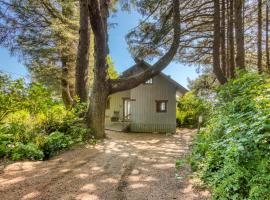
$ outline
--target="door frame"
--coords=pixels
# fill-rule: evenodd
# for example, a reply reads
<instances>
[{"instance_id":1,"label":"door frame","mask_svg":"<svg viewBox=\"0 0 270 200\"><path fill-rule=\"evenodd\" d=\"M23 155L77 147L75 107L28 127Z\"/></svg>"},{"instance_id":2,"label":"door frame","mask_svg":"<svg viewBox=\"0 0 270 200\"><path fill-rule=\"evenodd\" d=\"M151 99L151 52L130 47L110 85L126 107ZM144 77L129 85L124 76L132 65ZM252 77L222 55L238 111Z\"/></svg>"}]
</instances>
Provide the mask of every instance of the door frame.
<instances>
[{"instance_id":1,"label":"door frame","mask_svg":"<svg viewBox=\"0 0 270 200\"><path fill-rule=\"evenodd\" d=\"M123 121L129 121L130 119L130 115L131 113L128 114L128 118L129 117L128 119L125 115L125 110L126 112L125 107L125 103L127 100L130 104L131 100L129 97L123 97L125 98L121 98L123 99L123 104L122 102L123 108Z\"/></svg>"}]
</instances>

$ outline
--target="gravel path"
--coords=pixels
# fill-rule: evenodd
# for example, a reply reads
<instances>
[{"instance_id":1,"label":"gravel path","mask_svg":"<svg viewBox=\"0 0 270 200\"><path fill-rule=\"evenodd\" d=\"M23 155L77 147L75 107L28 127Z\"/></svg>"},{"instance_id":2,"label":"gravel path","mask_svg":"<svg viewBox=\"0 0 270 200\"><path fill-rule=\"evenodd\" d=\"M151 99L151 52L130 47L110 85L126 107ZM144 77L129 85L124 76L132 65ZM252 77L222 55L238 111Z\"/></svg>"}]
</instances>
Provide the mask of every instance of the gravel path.
<instances>
[{"instance_id":1,"label":"gravel path","mask_svg":"<svg viewBox=\"0 0 270 200\"><path fill-rule=\"evenodd\" d=\"M158 134L130 134L124 133L108 132L108 138L96 146L80 147L70 150L48 161L40 162L35 162L25 161L9 164L0 168L0 199L5 200L33 199L42 200L118 200L169 200L173 199L184 200L200 200L207 199L210 193L195 188L193 182L189 178L190 172L189 168L186 164L179 169L175 169L175 160L183 157L189 153L189 146L193 130L183 129L173 136L169 136ZM176 178L176 174L179 174L179 178Z\"/></svg>"}]
</instances>

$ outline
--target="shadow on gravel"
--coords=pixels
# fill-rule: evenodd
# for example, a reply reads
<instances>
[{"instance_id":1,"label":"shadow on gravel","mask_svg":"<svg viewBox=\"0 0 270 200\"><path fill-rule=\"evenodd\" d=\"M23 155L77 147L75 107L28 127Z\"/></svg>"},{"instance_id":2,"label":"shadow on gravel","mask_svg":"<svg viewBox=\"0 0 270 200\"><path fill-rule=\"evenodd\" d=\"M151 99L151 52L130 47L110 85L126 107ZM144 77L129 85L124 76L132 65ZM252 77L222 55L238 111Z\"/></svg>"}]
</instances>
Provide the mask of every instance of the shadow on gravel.
<instances>
[{"instance_id":1,"label":"shadow on gravel","mask_svg":"<svg viewBox=\"0 0 270 200\"><path fill-rule=\"evenodd\" d=\"M0 195L2 200L33 199L40 199L47 200L55 199L97 200L168 200L172 199L187 200L200 200L207 199L210 194L206 191L198 190L189 178L191 173L188 166L181 167L180 171L175 169L175 160L183 157L189 153L189 146L194 130L184 129L172 136L168 136L159 134L129 134L125 133L107 132L109 138L94 147L90 146L82 147L70 150L48 161L38 162L23 161L7 165L0 173ZM181 177L177 179L175 174L179 173Z\"/></svg>"}]
</instances>

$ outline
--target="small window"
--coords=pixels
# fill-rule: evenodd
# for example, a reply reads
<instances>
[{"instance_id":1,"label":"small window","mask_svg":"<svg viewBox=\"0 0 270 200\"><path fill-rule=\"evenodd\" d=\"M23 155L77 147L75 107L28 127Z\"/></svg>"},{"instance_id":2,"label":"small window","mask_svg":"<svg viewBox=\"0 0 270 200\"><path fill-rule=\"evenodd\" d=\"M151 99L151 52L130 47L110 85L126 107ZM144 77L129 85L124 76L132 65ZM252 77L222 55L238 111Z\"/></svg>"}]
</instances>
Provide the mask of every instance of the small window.
<instances>
[{"instance_id":1,"label":"small window","mask_svg":"<svg viewBox=\"0 0 270 200\"><path fill-rule=\"evenodd\" d=\"M144 83L147 84L153 84L153 79L152 78L148 80Z\"/></svg>"},{"instance_id":2,"label":"small window","mask_svg":"<svg viewBox=\"0 0 270 200\"><path fill-rule=\"evenodd\" d=\"M106 104L106 109L110 109L110 98L108 98Z\"/></svg>"},{"instance_id":3,"label":"small window","mask_svg":"<svg viewBox=\"0 0 270 200\"><path fill-rule=\"evenodd\" d=\"M159 112L167 112L167 100L157 100L156 103L156 111Z\"/></svg>"}]
</instances>

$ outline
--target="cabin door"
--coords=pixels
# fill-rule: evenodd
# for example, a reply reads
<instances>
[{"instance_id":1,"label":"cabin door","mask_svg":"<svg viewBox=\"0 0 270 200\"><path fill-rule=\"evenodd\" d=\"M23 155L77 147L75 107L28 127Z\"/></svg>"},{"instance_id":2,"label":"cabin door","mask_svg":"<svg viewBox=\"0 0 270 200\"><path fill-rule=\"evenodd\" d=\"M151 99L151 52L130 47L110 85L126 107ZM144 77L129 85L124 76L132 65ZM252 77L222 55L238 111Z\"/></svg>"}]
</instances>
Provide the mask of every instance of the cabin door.
<instances>
[{"instance_id":1,"label":"cabin door","mask_svg":"<svg viewBox=\"0 0 270 200\"><path fill-rule=\"evenodd\" d=\"M131 100L127 98L123 99L123 120L126 121L130 120L131 114Z\"/></svg>"}]
</instances>

